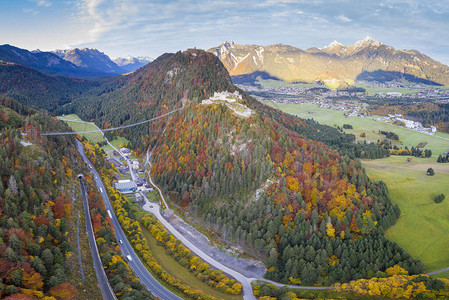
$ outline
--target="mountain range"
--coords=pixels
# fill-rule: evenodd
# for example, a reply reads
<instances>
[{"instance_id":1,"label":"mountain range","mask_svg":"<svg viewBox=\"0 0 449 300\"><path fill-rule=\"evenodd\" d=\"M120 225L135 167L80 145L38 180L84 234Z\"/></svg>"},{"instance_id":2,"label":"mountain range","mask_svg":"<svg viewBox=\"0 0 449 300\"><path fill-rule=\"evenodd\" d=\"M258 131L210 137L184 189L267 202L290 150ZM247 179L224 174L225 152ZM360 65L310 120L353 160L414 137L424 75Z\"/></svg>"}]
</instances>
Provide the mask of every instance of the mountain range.
<instances>
[{"instance_id":1,"label":"mountain range","mask_svg":"<svg viewBox=\"0 0 449 300\"><path fill-rule=\"evenodd\" d=\"M45 73L59 75L74 77L95 77L119 75L132 72L148 63L152 60L147 57L142 57L136 58L132 57L122 58L116 58L115 62L102 52L96 49L88 48L79 49L57 50L49 52L45 52L38 50L30 51L9 45L2 45L0 48L0 61L13 63L31 67Z\"/></svg>"},{"instance_id":2,"label":"mountain range","mask_svg":"<svg viewBox=\"0 0 449 300\"><path fill-rule=\"evenodd\" d=\"M113 62L123 70L127 72L132 72L144 66L154 60L151 58L146 56L142 56L138 57L126 56L128 57L118 57L114 59L113 58Z\"/></svg>"},{"instance_id":3,"label":"mountain range","mask_svg":"<svg viewBox=\"0 0 449 300\"><path fill-rule=\"evenodd\" d=\"M289 82L308 82L321 81L332 87L337 87L342 84L352 84L358 80L366 80L385 81L404 77L408 80L430 84L449 85L449 67L435 60L416 50L397 50L390 46L382 44L371 37L367 37L350 46L346 46L335 41L323 48L312 48L305 50L282 44L277 44L268 46L250 45L239 45L232 41L227 41L216 47L207 50L219 57L231 75L244 75L256 72L265 72L274 77Z\"/></svg>"},{"instance_id":4,"label":"mountain range","mask_svg":"<svg viewBox=\"0 0 449 300\"><path fill-rule=\"evenodd\" d=\"M72 63L78 67L87 71L99 74L112 75L119 75L126 72L115 63L106 55L102 52L98 51L97 49L87 48L80 49L76 48L77 49L61 50L56 50L51 52L57 55L63 59Z\"/></svg>"}]
</instances>

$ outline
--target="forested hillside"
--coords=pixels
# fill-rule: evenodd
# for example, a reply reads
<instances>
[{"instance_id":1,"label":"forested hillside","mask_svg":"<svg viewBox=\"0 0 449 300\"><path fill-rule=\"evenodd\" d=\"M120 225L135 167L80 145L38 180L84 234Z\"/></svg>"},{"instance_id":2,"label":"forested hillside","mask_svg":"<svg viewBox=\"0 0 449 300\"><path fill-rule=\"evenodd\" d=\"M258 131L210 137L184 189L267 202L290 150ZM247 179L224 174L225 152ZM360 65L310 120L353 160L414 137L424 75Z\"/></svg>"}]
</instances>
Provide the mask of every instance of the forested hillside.
<instances>
[{"instance_id":1,"label":"forested hillside","mask_svg":"<svg viewBox=\"0 0 449 300\"><path fill-rule=\"evenodd\" d=\"M78 259L75 264L74 254L78 252L75 245L76 217L79 211L74 209L75 203L72 199L72 190L77 182L76 174L80 172L85 174L91 214L99 249L112 287L119 299L151 299L151 295L132 273L120 253L117 242L114 237L114 230L101 198L85 165L75 147L73 136L42 136L41 131L70 131L68 126L44 113L33 110L9 98L0 96L0 279L0 298L12 296L8 299L72 299L78 296L84 296L95 287L85 286L96 282L90 280L96 276L92 266L84 264L85 279L78 283ZM86 146L93 161L103 154L96 148ZM100 295L88 294L95 299ZM79 226L81 235L84 230Z\"/></svg>"},{"instance_id":2,"label":"forested hillside","mask_svg":"<svg viewBox=\"0 0 449 300\"><path fill-rule=\"evenodd\" d=\"M153 152L153 164L152 173L174 202L188 209L223 237L261 254L267 258L268 278L278 281L307 284L329 284L334 282L373 276L376 272L381 271L398 263L413 273L422 272L422 266L395 244L385 239L382 232L395 222L400 213L399 209L392 205L385 184L371 182L358 162L342 156L319 142L303 138L268 116L257 115L248 120L235 116L224 106L207 107L200 105L188 107L169 121Z\"/></svg>"},{"instance_id":3,"label":"forested hillside","mask_svg":"<svg viewBox=\"0 0 449 300\"><path fill-rule=\"evenodd\" d=\"M91 88L99 85L100 81L96 81L58 76L48 75L26 66L0 61L0 94L15 99L25 105L36 108L52 111L60 106L70 102L76 97L80 96Z\"/></svg>"},{"instance_id":4,"label":"forested hillside","mask_svg":"<svg viewBox=\"0 0 449 300\"><path fill-rule=\"evenodd\" d=\"M165 54L144 67L129 75L108 83L90 91L87 95L60 109L57 113L77 113L82 119L95 121L101 128L118 126L141 121L157 116L182 106L181 99L186 98L195 103L211 96L213 92L226 90L234 91L235 89L226 70L218 59L214 56L198 50L192 50L181 53L171 54ZM141 126L128 129L121 133L131 140L135 149L145 151L149 139L153 142L157 138L157 134L162 128L165 120L150 125L150 129L146 126Z\"/></svg>"},{"instance_id":5,"label":"forested hillside","mask_svg":"<svg viewBox=\"0 0 449 300\"><path fill-rule=\"evenodd\" d=\"M73 104L64 106L64 113L76 113L84 119L93 119L102 127L118 126L144 120L184 106L182 110L169 117L141 126L134 127L121 131L131 142L131 147L143 154L150 145L153 160L152 175L172 200L203 220L211 229L227 239L259 253L266 258L268 269L267 278L286 282L308 284L329 284L334 282L373 276L377 272L398 264L413 273L422 272L422 266L399 247L385 238L382 232L394 223L400 214L399 209L391 204L386 186L382 183L371 182L359 162L353 159L360 157L384 157L389 153L375 145L354 145L354 136L346 135L335 129L288 115L267 107L244 95L240 102L253 110L250 118L239 117L224 105L201 105L201 100L209 97L216 91L235 91L228 74L217 58L198 49L169 55L164 55L135 73L90 91L90 95L76 100Z\"/></svg>"},{"instance_id":6,"label":"forested hillside","mask_svg":"<svg viewBox=\"0 0 449 300\"><path fill-rule=\"evenodd\" d=\"M73 137L41 137L40 130L56 130L62 126L58 121L40 113L34 113L10 99L0 98L0 238L0 296L5 297L16 293L30 295L42 299L45 295L68 298L76 296L77 288L69 282L71 277L67 260L73 250L67 239L67 235L72 217L71 206L72 202L64 188L73 176L71 169L75 163L76 151L72 143Z\"/></svg>"}]
</instances>

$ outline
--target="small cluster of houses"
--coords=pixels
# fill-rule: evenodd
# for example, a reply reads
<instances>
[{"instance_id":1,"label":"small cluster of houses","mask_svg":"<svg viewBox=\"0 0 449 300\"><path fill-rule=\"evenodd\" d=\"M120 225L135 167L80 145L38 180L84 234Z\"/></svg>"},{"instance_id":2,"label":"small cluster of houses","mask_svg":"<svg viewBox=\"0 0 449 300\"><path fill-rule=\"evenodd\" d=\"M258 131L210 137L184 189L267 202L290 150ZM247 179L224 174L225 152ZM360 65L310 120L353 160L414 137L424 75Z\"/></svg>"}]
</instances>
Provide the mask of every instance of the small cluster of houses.
<instances>
[{"instance_id":1,"label":"small cluster of houses","mask_svg":"<svg viewBox=\"0 0 449 300\"><path fill-rule=\"evenodd\" d=\"M153 186L148 182L146 178L140 178L136 175L139 173L143 173L146 171L144 169L140 169L140 165L137 159L128 159L131 155L131 151L127 148L120 148L120 153L116 150L113 152L114 156L111 156L106 159L114 166L118 168L120 174L125 175L130 174L130 172L133 172L132 177L134 179L126 179L120 180L118 175L115 176L113 186L119 191L124 194L135 193L136 201L143 201L143 197L142 193L145 193L149 191L153 191ZM122 158L125 157L128 163L128 167L121 161L125 160Z\"/></svg>"},{"instance_id":2,"label":"small cluster of houses","mask_svg":"<svg viewBox=\"0 0 449 300\"><path fill-rule=\"evenodd\" d=\"M396 125L402 125L407 128L410 129L420 132L433 135L437 132L437 128L434 126L429 127L431 128L423 127L423 126L421 122L405 119L403 118L401 114L388 114L388 116L384 117L377 118L376 120L383 121L391 122Z\"/></svg>"},{"instance_id":3,"label":"small cluster of houses","mask_svg":"<svg viewBox=\"0 0 449 300\"><path fill-rule=\"evenodd\" d=\"M149 191L153 191L153 189L152 185L148 183L146 178L140 178L136 180L127 179L123 180L118 180L118 181L114 183L115 188L122 193L131 193L139 191L145 191L143 192Z\"/></svg>"}]
</instances>

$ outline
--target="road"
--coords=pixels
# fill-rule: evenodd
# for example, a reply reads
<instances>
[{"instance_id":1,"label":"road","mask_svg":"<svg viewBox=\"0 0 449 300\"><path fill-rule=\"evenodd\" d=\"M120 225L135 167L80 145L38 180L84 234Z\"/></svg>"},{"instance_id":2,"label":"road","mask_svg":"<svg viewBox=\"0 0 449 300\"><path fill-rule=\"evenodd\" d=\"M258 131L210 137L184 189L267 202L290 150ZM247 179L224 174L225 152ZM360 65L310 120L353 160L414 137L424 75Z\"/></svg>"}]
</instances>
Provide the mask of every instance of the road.
<instances>
[{"instance_id":1,"label":"road","mask_svg":"<svg viewBox=\"0 0 449 300\"><path fill-rule=\"evenodd\" d=\"M318 290L333 289L333 287L302 286L287 285L264 279L263 277L255 278L247 277L217 261L198 247L182 234L167 221L160 213L160 206L154 203L146 202L143 209L152 213L165 227L165 228L184 244L189 249L206 262L218 269L221 269L225 273L233 277L243 285L243 295L244 299L255 299L252 292L251 283L256 280L264 281L275 285L279 287L286 286L290 288L301 289L309 289ZM150 183L157 189L163 202L167 208L166 201L161 190L152 180L150 171L147 171ZM151 170L151 163L149 160L149 154L147 150L147 156L145 164L149 164Z\"/></svg>"},{"instance_id":2,"label":"road","mask_svg":"<svg viewBox=\"0 0 449 300\"><path fill-rule=\"evenodd\" d=\"M130 163L130 161L127 156L126 156L118 149L112 145L109 141L105 135L104 137L104 133L102 133L104 138L108 144L110 146L121 155L123 159L127 162L130 173L133 181L134 181L138 179L138 177L133 171L132 167Z\"/></svg>"},{"instance_id":3,"label":"road","mask_svg":"<svg viewBox=\"0 0 449 300\"><path fill-rule=\"evenodd\" d=\"M125 258L128 254L132 257L132 261L128 262L129 266L145 287L152 292L153 295L165 300L180 300L182 299L168 290L157 281L151 274L142 262L132 247L122 229L115 214L101 179L94 167L87 158L84 151L82 143L77 140L76 142L78 151L88 166L91 166L91 171L94 177L95 182L104 201L106 209L110 211L112 216L111 220L113 224L117 241L120 241L121 252Z\"/></svg>"},{"instance_id":4,"label":"road","mask_svg":"<svg viewBox=\"0 0 449 300\"><path fill-rule=\"evenodd\" d=\"M160 206L152 203L147 202L143 207L143 209L150 212L154 214L159 221L163 224L166 229L170 232L178 239L188 248L201 258L204 261L227 274L231 276L241 283L243 287L243 300L251 300L256 299L253 294L251 282L257 279L255 278L248 278L244 276L240 273L232 269L231 269L217 261L204 252L192 243L171 225L167 220L163 218L160 212ZM166 206L166 201L160 188L153 182L148 170L148 175L150 183L158 190L162 200ZM148 159L148 154L147 156L147 160L150 164L150 170L151 168L151 164Z\"/></svg>"},{"instance_id":5,"label":"road","mask_svg":"<svg viewBox=\"0 0 449 300\"><path fill-rule=\"evenodd\" d=\"M96 273L98 284L101 290L104 299L109 300L115 300L117 299L109 283L105 272L103 266L98 250L96 242L93 228L91 218L89 211L89 207L86 190L85 191L84 181L82 177L79 178L81 189L81 196L82 196L85 215L85 219L88 238L93 259L93 263Z\"/></svg>"},{"instance_id":6,"label":"road","mask_svg":"<svg viewBox=\"0 0 449 300\"><path fill-rule=\"evenodd\" d=\"M432 275L441 273L447 271L449 271L449 267L447 268L446 268L439 270L431 272L426 274L427 275L431 276Z\"/></svg>"}]
</instances>

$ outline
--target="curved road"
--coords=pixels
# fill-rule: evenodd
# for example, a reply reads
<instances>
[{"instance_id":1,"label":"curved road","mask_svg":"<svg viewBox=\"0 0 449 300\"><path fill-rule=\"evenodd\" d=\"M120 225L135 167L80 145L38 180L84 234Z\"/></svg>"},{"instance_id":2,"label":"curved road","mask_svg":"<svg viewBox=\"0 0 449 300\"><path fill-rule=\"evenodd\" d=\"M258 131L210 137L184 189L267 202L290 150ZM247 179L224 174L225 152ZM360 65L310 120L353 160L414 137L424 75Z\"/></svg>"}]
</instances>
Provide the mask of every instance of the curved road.
<instances>
[{"instance_id":1,"label":"curved road","mask_svg":"<svg viewBox=\"0 0 449 300\"><path fill-rule=\"evenodd\" d=\"M103 198L106 209L109 210L112 216L111 220L113 224L117 241L121 241L120 244L122 254L125 258L128 254L132 257L132 261L128 262L130 267L141 282L155 296L165 300L180 300L182 299L168 290L157 281L146 268L130 244L120 225L112 207L104 186L99 175L93 166L87 158L84 151L82 143L77 140L76 141L78 151L91 170L98 189ZM102 264L101 267L103 269Z\"/></svg>"},{"instance_id":2,"label":"curved road","mask_svg":"<svg viewBox=\"0 0 449 300\"><path fill-rule=\"evenodd\" d=\"M109 300L115 300L117 299L109 283L105 272L103 266L98 250L95 238L91 217L89 211L89 206L83 178L79 177L80 184L81 188L81 196L82 196L85 215L86 228L93 260L93 265L95 269L97 278L98 284L100 288L104 299Z\"/></svg>"},{"instance_id":3,"label":"curved road","mask_svg":"<svg viewBox=\"0 0 449 300\"><path fill-rule=\"evenodd\" d=\"M147 202L143 207L143 209L154 214L155 216L166 228L170 232L178 239L181 240L184 245L191 250L202 259L211 265L219 269L223 270L226 274L230 275L243 284L243 293L244 299L255 299L252 291L251 282L258 280L268 282L280 287L286 286L286 287L298 289L309 289L318 290L333 289L333 287L311 286L298 286L282 284L262 278L250 278L226 266L215 260L192 243L183 235L172 226L160 213L160 206L157 204ZM164 197L161 190L152 180L150 171L147 171L150 183L157 189L166 207L168 208ZM145 164L149 164L151 169L151 163L149 160L149 153L147 150L147 158Z\"/></svg>"}]
</instances>

